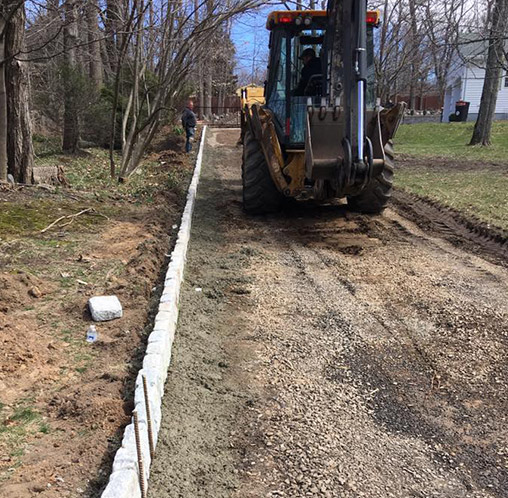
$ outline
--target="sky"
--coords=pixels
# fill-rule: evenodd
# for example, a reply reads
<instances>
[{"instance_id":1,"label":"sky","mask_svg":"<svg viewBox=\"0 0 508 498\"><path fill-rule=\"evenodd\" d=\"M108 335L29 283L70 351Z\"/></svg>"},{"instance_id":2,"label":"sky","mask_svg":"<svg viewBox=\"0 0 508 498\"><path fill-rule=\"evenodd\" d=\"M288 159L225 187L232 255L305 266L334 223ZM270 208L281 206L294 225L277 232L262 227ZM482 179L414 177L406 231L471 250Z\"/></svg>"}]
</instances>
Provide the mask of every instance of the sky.
<instances>
[{"instance_id":1,"label":"sky","mask_svg":"<svg viewBox=\"0 0 508 498\"><path fill-rule=\"evenodd\" d=\"M245 74L261 80L268 61L268 50L269 32L265 28L267 16L271 11L284 8L282 6L270 5L269 7L265 7L243 14L234 20L233 25L232 36L236 49L236 73L240 75ZM240 81L243 85L247 81Z\"/></svg>"},{"instance_id":2,"label":"sky","mask_svg":"<svg viewBox=\"0 0 508 498\"><path fill-rule=\"evenodd\" d=\"M237 65L235 73L239 75L244 74L258 79L263 81L268 61L268 52L269 32L266 28L266 22L268 14L275 10L287 10L284 4L275 0L267 0L268 6L244 14L235 19L233 24L232 37L237 51L236 58ZM240 81L242 85L251 81ZM309 4L304 0L302 0L303 5ZM294 7L294 2L289 2Z\"/></svg>"}]
</instances>

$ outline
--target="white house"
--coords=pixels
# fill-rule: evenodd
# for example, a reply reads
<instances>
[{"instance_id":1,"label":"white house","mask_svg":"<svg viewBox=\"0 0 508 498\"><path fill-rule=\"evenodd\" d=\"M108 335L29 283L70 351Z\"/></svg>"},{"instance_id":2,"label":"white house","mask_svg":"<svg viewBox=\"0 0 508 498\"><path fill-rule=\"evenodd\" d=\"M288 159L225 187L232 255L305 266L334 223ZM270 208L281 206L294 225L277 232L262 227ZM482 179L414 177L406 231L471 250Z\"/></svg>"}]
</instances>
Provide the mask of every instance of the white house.
<instances>
[{"instance_id":1,"label":"white house","mask_svg":"<svg viewBox=\"0 0 508 498\"><path fill-rule=\"evenodd\" d=\"M455 113L455 103L460 100L470 102L468 121L473 121L477 118L481 97L485 72L484 68L488 45L484 42L476 42L468 43L467 38L475 35L465 35L463 44L459 45L459 51L455 55L448 75L443 107L443 121L448 123L450 114ZM508 73L502 75L499 82L499 91L495 113L495 119L508 119Z\"/></svg>"}]
</instances>

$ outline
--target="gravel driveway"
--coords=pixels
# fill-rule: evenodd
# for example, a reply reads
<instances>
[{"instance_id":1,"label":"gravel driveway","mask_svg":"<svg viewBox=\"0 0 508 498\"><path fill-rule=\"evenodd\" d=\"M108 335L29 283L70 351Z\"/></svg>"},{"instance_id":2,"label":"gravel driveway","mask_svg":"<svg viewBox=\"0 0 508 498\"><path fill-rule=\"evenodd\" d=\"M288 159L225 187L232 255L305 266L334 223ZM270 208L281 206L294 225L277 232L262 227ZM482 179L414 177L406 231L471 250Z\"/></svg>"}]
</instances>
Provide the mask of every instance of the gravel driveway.
<instances>
[{"instance_id":1,"label":"gravel driveway","mask_svg":"<svg viewBox=\"0 0 508 498\"><path fill-rule=\"evenodd\" d=\"M348 212L343 206L294 206L281 214L251 219L241 211L240 149L236 145L238 130L210 130L208 134L202 176L181 303L180 323L164 399L163 424L149 486L149 496L194 498L305 497L508 497L508 405L507 400L508 272L504 267L449 243L444 237L422 230L404 216L403 206L372 218Z\"/></svg>"}]
</instances>

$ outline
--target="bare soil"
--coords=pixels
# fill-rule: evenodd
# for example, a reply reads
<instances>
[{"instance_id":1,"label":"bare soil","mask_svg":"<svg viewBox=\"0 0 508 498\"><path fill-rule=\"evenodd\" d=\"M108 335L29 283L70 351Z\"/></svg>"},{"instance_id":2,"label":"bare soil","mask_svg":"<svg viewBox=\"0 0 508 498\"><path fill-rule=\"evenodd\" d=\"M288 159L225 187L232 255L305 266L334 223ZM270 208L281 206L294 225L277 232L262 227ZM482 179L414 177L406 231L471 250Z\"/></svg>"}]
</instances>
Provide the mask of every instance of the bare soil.
<instances>
[{"instance_id":1,"label":"bare soil","mask_svg":"<svg viewBox=\"0 0 508 498\"><path fill-rule=\"evenodd\" d=\"M475 160L451 157L435 157L401 154L397 154L397 166L400 168L407 167L421 169L432 169L448 171L471 171L478 170L479 163ZM505 174L508 174L506 161L486 160L481 161L481 170L499 171Z\"/></svg>"},{"instance_id":2,"label":"bare soil","mask_svg":"<svg viewBox=\"0 0 508 498\"><path fill-rule=\"evenodd\" d=\"M434 233L459 247L466 248L471 252L480 254L491 261L503 266L508 266L508 231L491 225L472 215L467 214L451 207L445 206L435 200L397 189L393 197L393 209L414 222L428 233Z\"/></svg>"},{"instance_id":3,"label":"bare soil","mask_svg":"<svg viewBox=\"0 0 508 498\"><path fill-rule=\"evenodd\" d=\"M150 197L76 191L72 188L54 192L38 189L5 190L0 193L0 209L12 214L11 224L0 233L0 419L0 496L8 498L99 496L109 474L113 456L120 443L124 427L131 419L133 382L140 364L161 287L159 282L176 230L171 227L178 222L184 203L184 194L192 169L193 158L164 148L163 144L150 158L156 164L149 174L159 182L159 188L150 190ZM92 345L85 342L86 329L92 321L87 306L89 296L117 294L123 306L124 315L121 319L97 324L100 339ZM95 211L78 216L69 226L62 222L42 234L40 229L62 215L74 214L87 207L92 207ZM168 172L177 168L180 172L181 184L166 187Z\"/></svg>"},{"instance_id":4,"label":"bare soil","mask_svg":"<svg viewBox=\"0 0 508 498\"><path fill-rule=\"evenodd\" d=\"M508 391L507 387L508 329L508 272L501 263L502 252L470 251L472 242L459 230L454 239L468 242L461 245L448 240L455 227L417 226L405 212L402 198L382 215L369 217L349 212L345 206L293 205L281 214L249 219L241 210L240 149L235 146L238 136L233 130L209 130L181 305L180 321L164 399L163 423L149 485L150 497L311 497L508 497Z\"/></svg>"}]
</instances>

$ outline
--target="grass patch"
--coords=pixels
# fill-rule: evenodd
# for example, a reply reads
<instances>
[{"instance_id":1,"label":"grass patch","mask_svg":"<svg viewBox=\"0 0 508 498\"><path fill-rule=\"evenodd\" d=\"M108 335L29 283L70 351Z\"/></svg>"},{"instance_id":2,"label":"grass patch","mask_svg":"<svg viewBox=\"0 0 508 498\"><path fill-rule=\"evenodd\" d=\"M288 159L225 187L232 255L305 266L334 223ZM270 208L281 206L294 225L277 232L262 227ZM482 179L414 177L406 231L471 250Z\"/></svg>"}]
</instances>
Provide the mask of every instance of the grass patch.
<instances>
[{"instance_id":1,"label":"grass patch","mask_svg":"<svg viewBox=\"0 0 508 498\"><path fill-rule=\"evenodd\" d=\"M9 416L4 406L0 418L0 453L10 456L9 468L16 468L20 463L20 459L24 456L26 443L29 436L37 432L42 432L41 427L45 424L40 424L41 416L32 406L33 398L27 398L19 402ZM7 475L6 473L0 474L0 482L6 479Z\"/></svg>"},{"instance_id":2,"label":"grass patch","mask_svg":"<svg viewBox=\"0 0 508 498\"><path fill-rule=\"evenodd\" d=\"M63 166L65 175L73 190L93 195L93 199L97 201L105 200L110 198L119 199L139 200L148 203L154 202L156 193L166 189L178 190L188 176L188 172L184 169L177 167L166 169L162 169L158 161L145 160L142 164L128 179L125 183L118 183L117 178L112 178L110 174L109 151L101 148L92 148L81 151L78 155L65 155L61 153L49 153L39 156L36 162L37 166L43 166L59 164ZM116 163L118 168L120 158L117 153Z\"/></svg>"},{"instance_id":3,"label":"grass patch","mask_svg":"<svg viewBox=\"0 0 508 498\"><path fill-rule=\"evenodd\" d=\"M41 423L39 426L39 432L46 434L47 434L50 432L50 428L49 424L45 423Z\"/></svg>"},{"instance_id":4,"label":"grass patch","mask_svg":"<svg viewBox=\"0 0 508 498\"><path fill-rule=\"evenodd\" d=\"M61 165L71 188L58 187L51 193L35 190L28 196L17 202L2 202L0 212L0 242L16 238L30 237L32 241L45 240L47 245L57 245L61 241L54 236L60 228L66 232L80 232L94 227L105 222L107 217L114 218L125 213L125 207L119 206L118 201L125 201L136 204L148 204L155 203L159 195L170 190L183 198L190 172L180 160L162 164L152 156L144 162L126 182L120 184L116 178L110 178L109 150L101 148L89 148L75 155L62 155L60 140L37 136L33 139L36 156L36 166L48 166ZM65 219L42 236L39 232L59 217L71 215L90 207L96 212L86 213L72 220L72 224L62 227L71 220Z\"/></svg>"},{"instance_id":5,"label":"grass patch","mask_svg":"<svg viewBox=\"0 0 508 498\"><path fill-rule=\"evenodd\" d=\"M75 214L84 209L90 207L90 205L67 201L57 198L51 199L39 199L35 198L23 203L2 203L2 209L0 209L0 235L5 236L10 235L23 236L35 234L39 235L41 231L58 218L64 216ZM98 224L104 223L105 218L101 216L95 216L91 214L86 213L74 219L73 224L66 229L83 229L92 227ZM43 245L54 246L61 244L60 240L41 238L39 243ZM45 237L49 237L57 231L59 227L56 227L46 233ZM61 220L64 223L69 220Z\"/></svg>"},{"instance_id":6,"label":"grass patch","mask_svg":"<svg viewBox=\"0 0 508 498\"><path fill-rule=\"evenodd\" d=\"M86 326L79 330L63 329L59 334L59 339L70 345L69 352L69 357L72 357L73 368L76 373L83 374L93 365L93 362L96 357L96 353L85 340L86 332Z\"/></svg>"},{"instance_id":7,"label":"grass patch","mask_svg":"<svg viewBox=\"0 0 508 498\"><path fill-rule=\"evenodd\" d=\"M508 157L508 121L498 121L493 123L492 134L492 145L488 147L476 146L472 147L467 145L471 138L474 126L473 122L459 123L426 123L401 125L394 140L397 152L414 156L424 156L447 157L472 161L497 161L506 162Z\"/></svg>"},{"instance_id":8,"label":"grass patch","mask_svg":"<svg viewBox=\"0 0 508 498\"><path fill-rule=\"evenodd\" d=\"M421 169L403 167L397 170L395 181L396 185L410 192L434 199L444 204L479 218L484 221L508 230L508 175L495 171L482 171L460 170L454 171Z\"/></svg>"},{"instance_id":9,"label":"grass patch","mask_svg":"<svg viewBox=\"0 0 508 498\"><path fill-rule=\"evenodd\" d=\"M24 423L29 423L38 418L39 416L37 412L33 408L28 406L29 407L21 407L17 408L14 414L10 418L10 420L19 422Z\"/></svg>"},{"instance_id":10,"label":"grass patch","mask_svg":"<svg viewBox=\"0 0 508 498\"><path fill-rule=\"evenodd\" d=\"M493 145L489 147L468 146L473 130L474 123L429 123L402 125L396 135L395 143L397 152L405 155L399 164L395 177L395 184L407 191L436 200L446 205L478 218L483 221L508 230L508 121L498 121L493 124L492 139ZM432 158L427 163L422 157Z\"/></svg>"}]
</instances>

